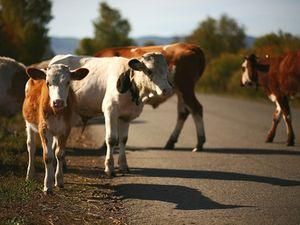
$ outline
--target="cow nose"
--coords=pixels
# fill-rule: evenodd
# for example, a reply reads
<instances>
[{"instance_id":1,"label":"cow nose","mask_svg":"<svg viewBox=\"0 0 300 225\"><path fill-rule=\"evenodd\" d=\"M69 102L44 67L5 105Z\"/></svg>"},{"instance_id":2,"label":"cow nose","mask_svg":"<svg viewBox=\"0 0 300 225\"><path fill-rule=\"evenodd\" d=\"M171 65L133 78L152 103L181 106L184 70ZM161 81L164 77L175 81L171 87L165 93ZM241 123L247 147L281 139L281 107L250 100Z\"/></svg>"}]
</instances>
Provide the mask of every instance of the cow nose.
<instances>
[{"instance_id":1,"label":"cow nose","mask_svg":"<svg viewBox=\"0 0 300 225\"><path fill-rule=\"evenodd\" d=\"M53 107L58 109L63 108L64 104L64 101L59 99L55 100L53 102Z\"/></svg>"}]
</instances>

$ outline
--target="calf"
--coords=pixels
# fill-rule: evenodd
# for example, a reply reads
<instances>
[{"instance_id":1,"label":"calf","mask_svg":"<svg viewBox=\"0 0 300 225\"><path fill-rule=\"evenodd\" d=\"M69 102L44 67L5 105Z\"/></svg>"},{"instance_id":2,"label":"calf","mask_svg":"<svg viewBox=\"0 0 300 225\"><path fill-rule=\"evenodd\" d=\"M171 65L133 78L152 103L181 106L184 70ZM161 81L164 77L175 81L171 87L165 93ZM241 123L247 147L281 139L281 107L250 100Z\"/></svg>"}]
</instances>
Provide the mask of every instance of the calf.
<instances>
[{"instance_id":1,"label":"calf","mask_svg":"<svg viewBox=\"0 0 300 225\"><path fill-rule=\"evenodd\" d=\"M5 116L12 116L21 111L22 107L22 103L24 99L24 92L19 90L24 90L25 85L29 77L26 74L26 69L23 64L18 62L13 59L6 57L0 57L0 115Z\"/></svg>"},{"instance_id":2,"label":"calf","mask_svg":"<svg viewBox=\"0 0 300 225\"><path fill-rule=\"evenodd\" d=\"M205 66L205 59L203 51L198 46L185 43L170 44L172 45L139 47L134 46L126 47L104 49L96 53L95 56L100 57L122 56L128 58L135 57L139 57L148 52L156 51L157 52L161 52L166 58L170 72L169 76L169 80L173 83L174 91L176 94L178 99L177 106L177 123L166 144L164 149L173 149L177 141L184 124L190 112L193 117L196 128L197 136L197 144L193 151L201 150L206 140L203 121L203 110L202 106L197 99L194 91L196 83L203 73ZM151 105L155 108L171 96L149 96L145 103Z\"/></svg>"},{"instance_id":3,"label":"calf","mask_svg":"<svg viewBox=\"0 0 300 225\"><path fill-rule=\"evenodd\" d=\"M273 122L267 136L266 142L272 142L276 133L276 129L282 115L286 124L288 137L287 142L287 146L293 146L295 137L292 125L292 121L288 98L298 95L300 92L300 51L295 52L291 52L281 56L272 58L268 57L260 59L253 54L246 58L242 66L242 70L243 72L241 81L242 85L249 86L253 85L262 87L271 100L276 103L276 109L273 115Z\"/></svg>"},{"instance_id":4,"label":"calf","mask_svg":"<svg viewBox=\"0 0 300 225\"><path fill-rule=\"evenodd\" d=\"M72 107L74 98L72 90L70 88L70 80L79 80L85 77L88 73L87 69L82 68L72 71L65 65L57 64L49 67L46 71L37 69L32 67L27 68L26 72L30 78L26 84L25 93L25 99L23 105L23 115L26 124L27 140L27 147L29 156L29 160L26 179L31 179L34 174L34 168L35 140L35 133L39 133L43 149L43 158L45 166L44 191L47 194L51 194L54 178L54 173L53 162L54 156L53 149L55 152L55 156L57 161L57 165L55 175L55 185L61 188L64 186L62 164L63 151L65 147L66 141L70 131L70 122L72 114Z\"/></svg>"},{"instance_id":5,"label":"calf","mask_svg":"<svg viewBox=\"0 0 300 225\"><path fill-rule=\"evenodd\" d=\"M113 152L115 147L119 144L119 170L124 173L128 171L128 167L125 152L125 146L127 141L129 125L130 121L138 117L142 111L143 107L149 96L170 96L172 89L167 79L168 69L166 61L162 54L158 53L147 53L139 59L129 59L121 57L102 58L78 56L66 55L57 56L51 60L50 65L61 63L67 65L71 68L84 67L89 69L90 73L84 80L73 82L72 86L75 93L76 101L76 112L83 117L92 117L104 114L106 134L105 139L107 146L107 150L105 162L105 171L108 176L114 176L114 167Z\"/></svg>"}]
</instances>

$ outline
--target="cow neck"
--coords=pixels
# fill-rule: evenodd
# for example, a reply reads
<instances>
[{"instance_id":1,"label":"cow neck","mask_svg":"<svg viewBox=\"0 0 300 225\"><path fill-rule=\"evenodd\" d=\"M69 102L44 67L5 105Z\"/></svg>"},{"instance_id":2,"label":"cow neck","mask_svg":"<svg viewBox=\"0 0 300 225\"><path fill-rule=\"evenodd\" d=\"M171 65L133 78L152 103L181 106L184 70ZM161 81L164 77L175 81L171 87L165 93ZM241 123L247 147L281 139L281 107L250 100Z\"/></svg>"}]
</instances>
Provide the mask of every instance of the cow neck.
<instances>
[{"instance_id":1,"label":"cow neck","mask_svg":"<svg viewBox=\"0 0 300 225\"><path fill-rule=\"evenodd\" d=\"M269 71L270 65L266 64L264 64L257 62L255 66L255 67L257 71L257 86L265 86L265 80L267 75Z\"/></svg>"},{"instance_id":2,"label":"cow neck","mask_svg":"<svg viewBox=\"0 0 300 225\"><path fill-rule=\"evenodd\" d=\"M131 94L132 99L131 99L137 106L139 105L141 101L140 100L139 90L134 79L134 70L130 69L130 77L133 77L131 81L131 84L129 90Z\"/></svg>"}]
</instances>

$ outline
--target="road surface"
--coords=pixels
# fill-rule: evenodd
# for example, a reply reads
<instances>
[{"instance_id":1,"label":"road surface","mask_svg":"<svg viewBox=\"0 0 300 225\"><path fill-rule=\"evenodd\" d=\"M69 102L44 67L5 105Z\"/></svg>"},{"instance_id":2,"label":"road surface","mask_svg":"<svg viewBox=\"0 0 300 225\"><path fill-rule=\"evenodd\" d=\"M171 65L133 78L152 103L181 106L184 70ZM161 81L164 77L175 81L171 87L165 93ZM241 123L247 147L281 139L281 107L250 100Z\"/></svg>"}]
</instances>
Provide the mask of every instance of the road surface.
<instances>
[{"instance_id":1,"label":"road surface","mask_svg":"<svg viewBox=\"0 0 300 225\"><path fill-rule=\"evenodd\" d=\"M233 224L250 225L269 224L300 225L300 110L293 109L293 124L296 135L296 147L285 147L286 136L284 124L282 120L273 144L264 143L267 132L271 125L272 115L275 107L272 103L264 102L255 102L208 95L199 95L198 98L204 106L204 117L207 140L204 152L190 152L196 144L195 129L192 118L188 118L174 150L161 150L175 125L176 115L176 100L175 96L155 110L147 105L142 114L130 127L127 154L127 158L131 173L125 176L118 176L110 181L116 193L122 200L128 224L180 224L229 225ZM100 145L103 139L102 127L95 125L89 127ZM117 162L117 154L115 160Z\"/></svg>"}]
</instances>

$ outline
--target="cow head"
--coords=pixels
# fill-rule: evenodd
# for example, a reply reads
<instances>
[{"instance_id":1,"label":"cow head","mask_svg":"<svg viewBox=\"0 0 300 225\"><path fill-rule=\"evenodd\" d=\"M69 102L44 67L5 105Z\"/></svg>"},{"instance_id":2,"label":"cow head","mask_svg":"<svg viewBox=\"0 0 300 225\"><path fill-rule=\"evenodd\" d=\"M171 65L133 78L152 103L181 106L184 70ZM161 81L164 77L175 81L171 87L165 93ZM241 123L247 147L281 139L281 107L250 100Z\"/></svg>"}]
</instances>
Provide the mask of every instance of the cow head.
<instances>
[{"instance_id":1,"label":"cow head","mask_svg":"<svg viewBox=\"0 0 300 225\"><path fill-rule=\"evenodd\" d=\"M258 73L261 72L265 73L269 71L269 65L263 64L260 63L257 56L253 54L249 55L251 56L245 57L245 60L242 65L242 72L241 85L244 86L250 86L254 85L257 86L258 84ZM269 59L269 57L266 57L266 59Z\"/></svg>"},{"instance_id":2,"label":"cow head","mask_svg":"<svg viewBox=\"0 0 300 225\"><path fill-rule=\"evenodd\" d=\"M66 66L62 64L53 64L46 69L48 70L43 70L32 67L27 68L26 71L29 77L35 80L45 80L48 89L50 100L50 106L56 111L60 110L67 106L67 98L69 93L70 83L71 80L80 80L84 78L88 74L89 70L84 68L80 68L75 70L71 70Z\"/></svg>"},{"instance_id":3,"label":"cow head","mask_svg":"<svg viewBox=\"0 0 300 225\"><path fill-rule=\"evenodd\" d=\"M124 93L134 84L138 90L139 94L139 98L144 102L149 98L153 96L169 96L172 92L172 88L168 80L168 66L166 61L164 57L161 53L148 53L143 55L140 59L131 59L128 63L130 70L120 76L117 86L119 92Z\"/></svg>"}]
</instances>

